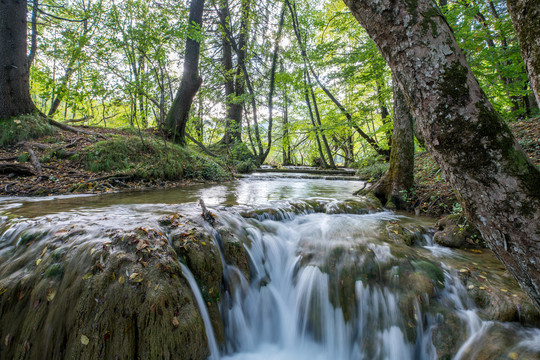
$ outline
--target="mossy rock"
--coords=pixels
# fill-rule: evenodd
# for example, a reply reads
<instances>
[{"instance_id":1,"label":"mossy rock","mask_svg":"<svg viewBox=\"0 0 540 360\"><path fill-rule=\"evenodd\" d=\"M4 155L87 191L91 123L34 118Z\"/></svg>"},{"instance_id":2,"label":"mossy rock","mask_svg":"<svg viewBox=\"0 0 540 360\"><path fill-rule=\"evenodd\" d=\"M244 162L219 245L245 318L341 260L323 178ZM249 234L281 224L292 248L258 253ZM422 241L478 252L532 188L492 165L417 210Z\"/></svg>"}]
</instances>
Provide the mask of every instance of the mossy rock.
<instances>
[{"instance_id":1,"label":"mossy rock","mask_svg":"<svg viewBox=\"0 0 540 360\"><path fill-rule=\"evenodd\" d=\"M99 358L140 359L207 359L208 349L204 326L191 290L181 271L176 253L159 230L138 229L134 231L118 231L107 237L99 239L79 231L60 231L51 236L44 234L42 238L18 247L12 252L0 255L0 261L6 265L0 272L0 336L3 340L0 346L0 357L4 359L42 359L45 353L49 359L94 359Z\"/></svg>"}]
</instances>

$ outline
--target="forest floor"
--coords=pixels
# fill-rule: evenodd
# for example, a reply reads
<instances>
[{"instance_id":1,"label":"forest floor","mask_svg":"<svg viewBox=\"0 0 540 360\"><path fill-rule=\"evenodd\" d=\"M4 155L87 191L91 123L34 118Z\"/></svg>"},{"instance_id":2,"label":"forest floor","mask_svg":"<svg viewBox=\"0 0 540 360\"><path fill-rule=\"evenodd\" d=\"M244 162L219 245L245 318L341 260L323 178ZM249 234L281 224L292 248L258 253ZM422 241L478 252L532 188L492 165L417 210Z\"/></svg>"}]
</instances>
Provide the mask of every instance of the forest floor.
<instances>
[{"instance_id":1,"label":"forest floor","mask_svg":"<svg viewBox=\"0 0 540 360\"><path fill-rule=\"evenodd\" d=\"M0 195L15 196L44 196L73 193L105 193L118 191L173 187L189 185L195 183L218 181L231 176L222 166L195 151L188 150L185 153L175 145L166 143L149 132L140 134L120 129L111 129L92 127L76 127L79 133L59 129L52 134L6 146L0 147ZM30 148L41 166L41 176L33 163Z\"/></svg>"}]
</instances>

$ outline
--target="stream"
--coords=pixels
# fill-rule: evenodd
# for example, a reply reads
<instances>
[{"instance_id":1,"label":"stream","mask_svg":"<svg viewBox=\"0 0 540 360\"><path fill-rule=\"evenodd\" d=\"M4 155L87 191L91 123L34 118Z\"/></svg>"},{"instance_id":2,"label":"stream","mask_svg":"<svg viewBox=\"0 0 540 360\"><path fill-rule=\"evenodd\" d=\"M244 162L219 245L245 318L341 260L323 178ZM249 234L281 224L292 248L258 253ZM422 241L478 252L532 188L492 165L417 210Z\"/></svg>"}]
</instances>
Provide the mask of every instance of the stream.
<instances>
[{"instance_id":1,"label":"stream","mask_svg":"<svg viewBox=\"0 0 540 360\"><path fill-rule=\"evenodd\" d=\"M24 240L23 234L46 234L41 241L65 231L82 231L75 244L97 244L114 231L133 228L159 228L159 218L179 213L197 216L201 211L196 202L201 198L224 227L243 244L249 264L249 276L226 258L223 237L208 224L203 225L218 246L223 278L221 295L218 304L225 339L221 344L214 338L209 309L190 269L181 263L182 272L193 292L204 323L210 359L244 360L267 359L271 360L432 359L540 359L540 329L531 324L489 319L472 299L463 275L473 263L481 267L485 264L484 278L506 277L488 271L502 267L487 250L481 255L434 245L429 228L435 221L424 217L413 217L388 211L378 211L349 200L353 191L364 186L361 181L275 173L256 173L229 183L210 185L195 185L183 188L90 196L61 196L45 198L0 198L0 261L10 261L0 265L0 276L24 277L24 269L12 270L14 263L36 262L48 247L30 246L17 259L13 255ZM415 241L413 246L391 240L403 227L412 231ZM75 263L86 264L84 253L77 253ZM486 260L478 265L477 255ZM2 333L7 347L9 336Z\"/></svg>"}]
</instances>

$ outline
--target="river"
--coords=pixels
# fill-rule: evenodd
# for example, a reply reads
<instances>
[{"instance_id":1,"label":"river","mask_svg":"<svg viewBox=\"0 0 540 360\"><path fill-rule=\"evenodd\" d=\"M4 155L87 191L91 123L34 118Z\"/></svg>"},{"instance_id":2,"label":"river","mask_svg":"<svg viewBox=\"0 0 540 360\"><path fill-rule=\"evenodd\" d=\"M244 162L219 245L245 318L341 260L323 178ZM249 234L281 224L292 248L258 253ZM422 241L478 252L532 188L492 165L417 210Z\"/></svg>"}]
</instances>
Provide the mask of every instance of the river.
<instances>
[{"instance_id":1,"label":"river","mask_svg":"<svg viewBox=\"0 0 540 360\"><path fill-rule=\"evenodd\" d=\"M252 359L298 360L307 359L333 360L364 359L474 359L481 358L540 359L540 329L515 322L505 322L488 319L471 298L460 272L464 266L478 260L466 252L439 247L431 242L430 231L419 231L414 247L394 242L388 234L399 232L388 226L411 225L414 230L433 226L433 220L422 217L412 217L387 211L368 211L349 201L352 191L363 186L361 181L329 180L315 176L257 173L230 183L192 186L176 189L133 192L92 196L61 196L45 198L0 198L0 225L4 223L0 246L0 258L7 255L20 240L16 235L29 228L46 232L67 228L82 228L95 237L112 229L157 226L159 217L176 213L200 213L197 203L200 198L244 245L249 257L250 279L222 257L224 290L218 305L226 338L217 351L215 340L210 339L211 359L247 360ZM208 312L198 289L194 289L200 311ZM207 313L204 317L208 338L213 336ZM193 275L186 269L191 287L195 286ZM222 241L216 232L216 243Z\"/></svg>"}]
</instances>

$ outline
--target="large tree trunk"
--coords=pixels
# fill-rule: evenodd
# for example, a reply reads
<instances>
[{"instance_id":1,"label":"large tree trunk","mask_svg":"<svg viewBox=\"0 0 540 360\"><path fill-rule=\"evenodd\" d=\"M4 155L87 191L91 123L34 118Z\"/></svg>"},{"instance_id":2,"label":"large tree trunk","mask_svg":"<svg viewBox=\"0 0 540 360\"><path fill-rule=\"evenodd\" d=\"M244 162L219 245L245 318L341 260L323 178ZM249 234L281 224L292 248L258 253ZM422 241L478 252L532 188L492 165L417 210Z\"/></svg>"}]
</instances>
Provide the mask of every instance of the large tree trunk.
<instances>
[{"instance_id":1,"label":"large tree trunk","mask_svg":"<svg viewBox=\"0 0 540 360\"><path fill-rule=\"evenodd\" d=\"M540 28L540 7L537 0L507 0L508 10L511 16L513 25L516 31L523 59L526 65L530 82L538 104L540 104L540 35L537 33Z\"/></svg>"},{"instance_id":2,"label":"large tree trunk","mask_svg":"<svg viewBox=\"0 0 540 360\"><path fill-rule=\"evenodd\" d=\"M200 43L197 39L193 39L188 35L186 42L186 46L184 62L183 76L180 87L176 95L166 120L166 127L172 137L179 143L185 145L185 130L193 100L202 83L202 79L199 75L199 65ZM189 21L189 25L194 32L198 31L202 26L202 18L204 7L204 0L192 0L190 7Z\"/></svg>"},{"instance_id":3,"label":"large tree trunk","mask_svg":"<svg viewBox=\"0 0 540 360\"><path fill-rule=\"evenodd\" d=\"M382 0L345 0L346 4L374 41L396 76L410 111L423 133L429 151L440 167L445 177L458 193L460 202L469 220L478 227L487 243L540 308L540 208L540 172L529 160L516 142L507 126L494 109L481 89L456 42L450 27L434 3L429 0L408 1Z\"/></svg>"},{"instance_id":4,"label":"large tree trunk","mask_svg":"<svg viewBox=\"0 0 540 360\"><path fill-rule=\"evenodd\" d=\"M389 202L399 209L404 209L406 205L403 200L403 192L408 191L414 186L414 136L412 120L410 115L402 92L394 78L394 110L393 129L389 169L381 179L374 185L372 190L374 194L386 204Z\"/></svg>"},{"instance_id":5,"label":"large tree trunk","mask_svg":"<svg viewBox=\"0 0 540 360\"><path fill-rule=\"evenodd\" d=\"M27 54L27 1L20 1L11 0L7 1L0 1L0 119L5 119L24 114L35 112L37 110L30 96L29 87L29 72L31 60Z\"/></svg>"}]
</instances>

